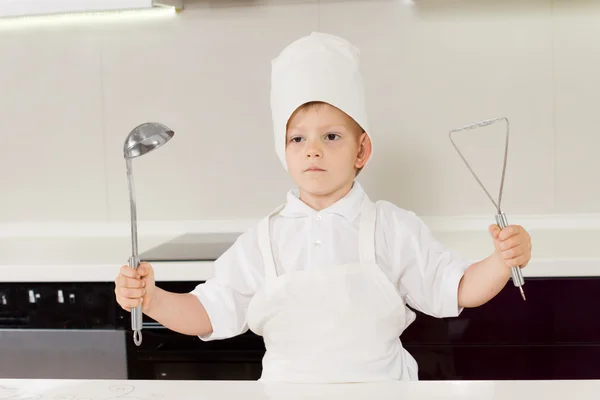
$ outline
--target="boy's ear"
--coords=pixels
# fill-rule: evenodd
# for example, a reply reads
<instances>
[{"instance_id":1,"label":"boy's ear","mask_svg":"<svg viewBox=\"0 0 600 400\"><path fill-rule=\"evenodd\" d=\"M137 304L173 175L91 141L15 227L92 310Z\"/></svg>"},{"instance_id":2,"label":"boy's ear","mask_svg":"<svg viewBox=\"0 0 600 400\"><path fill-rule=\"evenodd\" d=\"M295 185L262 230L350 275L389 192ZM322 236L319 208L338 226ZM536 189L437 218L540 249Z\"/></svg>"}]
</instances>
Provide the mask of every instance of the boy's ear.
<instances>
[{"instance_id":1,"label":"boy's ear","mask_svg":"<svg viewBox=\"0 0 600 400\"><path fill-rule=\"evenodd\" d=\"M359 137L357 158L354 166L360 170L366 163L369 159L371 155L372 149L372 144L369 136L365 131Z\"/></svg>"}]
</instances>

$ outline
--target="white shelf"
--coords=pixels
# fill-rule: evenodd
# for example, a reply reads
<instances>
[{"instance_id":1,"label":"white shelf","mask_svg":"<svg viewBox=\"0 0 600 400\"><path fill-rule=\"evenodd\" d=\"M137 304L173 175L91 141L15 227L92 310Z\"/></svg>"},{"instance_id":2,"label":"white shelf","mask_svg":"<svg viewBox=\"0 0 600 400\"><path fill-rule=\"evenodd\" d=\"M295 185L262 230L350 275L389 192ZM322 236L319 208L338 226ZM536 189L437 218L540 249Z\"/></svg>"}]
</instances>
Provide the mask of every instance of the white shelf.
<instances>
[{"instance_id":1,"label":"white shelf","mask_svg":"<svg viewBox=\"0 0 600 400\"><path fill-rule=\"evenodd\" d=\"M67 281L114 281L120 266L126 264L131 252L128 224L79 223L75 224L18 224L0 225L0 282ZM547 219L539 217L527 217L515 218L515 222L527 227L532 237L533 250L531 263L523 270L524 277L565 277L600 276L600 226L598 218L588 219L578 216L571 219L564 217L549 220L558 222L553 226ZM140 224L139 251L141 255L150 251L160 253L166 244L176 243L169 252L179 254L179 246L189 249L206 243L205 236L214 241L217 235L228 235L233 238L257 221L243 220L219 222L156 222ZM436 238L468 259L475 261L487 257L494 249L487 230L488 218L459 218L426 219ZM200 281L213 277L213 262L188 261L153 262L158 281Z\"/></svg>"},{"instance_id":2,"label":"white shelf","mask_svg":"<svg viewBox=\"0 0 600 400\"><path fill-rule=\"evenodd\" d=\"M119 272L119 266L114 264L52 265L24 265L0 265L0 281L5 282L110 282L114 281ZM522 271L525 278L553 277L600 277L600 260L550 260L541 259L533 261ZM214 276L213 262L185 262L156 262L152 264L155 270L155 277L157 281L203 281Z\"/></svg>"}]
</instances>

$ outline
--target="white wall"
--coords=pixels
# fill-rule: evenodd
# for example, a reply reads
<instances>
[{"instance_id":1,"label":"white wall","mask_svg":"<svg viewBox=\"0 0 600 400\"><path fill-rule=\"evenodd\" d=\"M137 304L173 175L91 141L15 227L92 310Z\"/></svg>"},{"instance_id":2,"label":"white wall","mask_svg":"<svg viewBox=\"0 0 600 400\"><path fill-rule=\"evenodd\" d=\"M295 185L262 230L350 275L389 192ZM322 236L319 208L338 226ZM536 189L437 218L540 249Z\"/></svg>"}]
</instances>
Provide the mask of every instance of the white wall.
<instances>
[{"instance_id":1,"label":"white wall","mask_svg":"<svg viewBox=\"0 0 600 400\"><path fill-rule=\"evenodd\" d=\"M292 183L279 164L273 149L269 103L270 60L289 42L316 29L343 36L361 48L376 158L360 176L373 199L386 199L423 216L493 215L494 208L468 172L447 139L450 128L496 116L508 116L511 122L511 140L503 204L508 215L600 213L599 111L600 99L600 2L559 0L415 0L413 5L401 0L275 1L187 1L185 11L170 19L27 28L0 28L0 185L0 223L64 221L126 222L130 218L122 145L126 134L138 124L152 119L174 128L177 137L163 149L134 162L140 220L190 220L258 218L280 204ZM504 128L500 125L471 140L485 150L476 154L473 146L460 142L490 188L500 177Z\"/></svg>"}]
</instances>

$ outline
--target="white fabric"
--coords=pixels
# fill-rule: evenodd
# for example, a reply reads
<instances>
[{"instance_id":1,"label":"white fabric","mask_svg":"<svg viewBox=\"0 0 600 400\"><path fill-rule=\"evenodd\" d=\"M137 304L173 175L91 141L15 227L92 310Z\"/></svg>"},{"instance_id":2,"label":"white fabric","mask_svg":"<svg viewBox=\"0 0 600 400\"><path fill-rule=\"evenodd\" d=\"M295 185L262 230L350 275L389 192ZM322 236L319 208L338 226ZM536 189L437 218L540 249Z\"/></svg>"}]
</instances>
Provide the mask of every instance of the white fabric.
<instances>
[{"instance_id":1,"label":"white fabric","mask_svg":"<svg viewBox=\"0 0 600 400\"><path fill-rule=\"evenodd\" d=\"M400 208L387 201L376 202L375 257L377 264L398 291L405 302L424 313L437 317L456 317L461 311L457 303L458 284L469 262L436 240L421 219L413 213ZM271 219L270 233L276 271L280 275L293 271L316 269L326 266L359 263L359 227L361 204L366 192L356 180L353 187L346 196L325 210L317 212L299 200L297 191L293 190L288 193L285 207ZM248 328L246 319L248 304L264 282L264 261L259 248L257 228L252 228L241 235L236 241L214 264L215 276L195 288L192 292L200 299L207 311L213 326L213 332L200 338L206 340L229 338L245 332Z\"/></svg>"},{"instance_id":2,"label":"white fabric","mask_svg":"<svg viewBox=\"0 0 600 400\"><path fill-rule=\"evenodd\" d=\"M274 141L276 153L284 167L287 171L285 155L286 141L286 125L290 117L300 105L313 101L326 102L340 109L356 121L367 133L371 135L366 106L363 80L360 70L359 50L343 38L321 32L313 32L312 34L301 38L288 45L272 63L271 86L271 107L274 132Z\"/></svg>"},{"instance_id":3,"label":"white fabric","mask_svg":"<svg viewBox=\"0 0 600 400\"><path fill-rule=\"evenodd\" d=\"M251 330L264 338L266 349L260 381L316 383L338 383L395 380L418 380L416 361L403 348L399 338L404 329L414 320L414 313L408 314L404 303L395 287L375 262L375 234L376 210L374 204L364 195L359 226L359 262L348 264L328 265L277 275L273 258L269 229L270 216L262 221L258 229L258 239L265 266L265 283L250 302L247 319Z\"/></svg>"}]
</instances>

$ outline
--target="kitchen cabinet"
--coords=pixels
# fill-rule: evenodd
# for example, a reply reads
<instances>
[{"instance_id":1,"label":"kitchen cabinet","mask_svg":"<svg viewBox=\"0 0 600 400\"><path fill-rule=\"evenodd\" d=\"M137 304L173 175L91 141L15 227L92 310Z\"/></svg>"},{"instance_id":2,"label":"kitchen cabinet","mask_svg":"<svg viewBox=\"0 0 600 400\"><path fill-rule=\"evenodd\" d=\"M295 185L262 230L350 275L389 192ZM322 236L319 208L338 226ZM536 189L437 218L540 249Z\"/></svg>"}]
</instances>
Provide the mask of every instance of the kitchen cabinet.
<instances>
[{"instance_id":1,"label":"kitchen cabinet","mask_svg":"<svg viewBox=\"0 0 600 400\"><path fill-rule=\"evenodd\" d=\"M554 278L538 278L526 279L527 301L523 301L517 289L509 282L497 296L485 305L471 309L465 309L458 317L439 319L417 312L417 318L401 336L404 346L419 363L419 380L501 380L600 379L600 321L598 309L600 305L600 277ZM238 371L229 379L248 380L255 379L260 374L264 343L261 337L249 332L240 337L212 342L203 342L197 339L163 331L146 332L146 348L137 349L128 341L131 372L130 376L136 379L171 379L206 379L216 373L225 380L234 371ZM199 282L159 282L164 289L179 292L189 291ZM211 362L215 363L209 375L206 367Z\"/></svg>"},{"instance_id":2,"label":"kitchen cabinet","mask_svg":"<svg viewBox=\"0 0 600 400\"><path fill-rule=\"evenodd\" d=\"M518 291L511 282L493 299L485 305L471 309L466 309L456 318L436 319L418 312L416 321L401 336L405 347L416 359L420 368L419 375L422 380L445 379L600 379L600 293L600 277L579 277L575 278L528 278L525 286L527 301L522 300Z\"/></svg>"}]
</instances>

